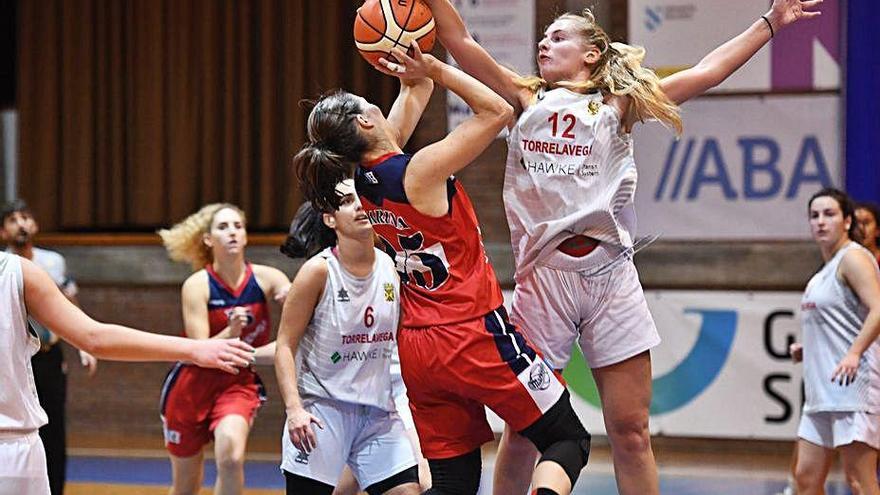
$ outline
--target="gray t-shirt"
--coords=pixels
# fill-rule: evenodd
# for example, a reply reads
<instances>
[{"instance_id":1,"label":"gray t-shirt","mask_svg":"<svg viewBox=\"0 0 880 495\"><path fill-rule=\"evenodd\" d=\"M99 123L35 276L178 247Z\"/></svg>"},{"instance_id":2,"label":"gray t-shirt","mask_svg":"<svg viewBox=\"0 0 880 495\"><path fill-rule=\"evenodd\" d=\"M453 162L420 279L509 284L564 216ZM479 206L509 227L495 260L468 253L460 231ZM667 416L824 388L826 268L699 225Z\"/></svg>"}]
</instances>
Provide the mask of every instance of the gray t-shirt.
<instances>
[{"instance_id":1,"label":"gray t-shirt","mask_svg":"<svg viewBox=\"0 0 880 495\"><path fill-rule=\"evenodd\" d=\"M854 382L847 387L831 381L834 369L847 352L860 331L867 314L867 308L849 286L844 283L838 274L840 263L847 252L854 249L865 249L854 242L850 242L836 253L808 283L801 302L803 333L804 376L806 397L805 412L859 411L880 415L880 343L875 340L862 355Z\"/></svg>"}]
</instances>

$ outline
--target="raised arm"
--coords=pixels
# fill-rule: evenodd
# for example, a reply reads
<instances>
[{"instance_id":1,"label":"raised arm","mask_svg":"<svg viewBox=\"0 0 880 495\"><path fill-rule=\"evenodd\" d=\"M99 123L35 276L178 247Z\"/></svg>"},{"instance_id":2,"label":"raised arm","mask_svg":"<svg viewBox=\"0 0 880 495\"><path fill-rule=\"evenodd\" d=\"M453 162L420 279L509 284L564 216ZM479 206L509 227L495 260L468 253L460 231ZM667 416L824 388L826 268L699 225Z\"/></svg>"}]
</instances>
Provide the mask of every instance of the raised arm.
<instances>
[{"instance_id":1,"label":"raised arm","mask_svg":"<svg viewBox=\"0 0 880 495\"><path fill-rule=\"evenodd\" d=\"M695 66L662 79L661 86L666 95L676 104L680 104L720 84L744 64L771 39L772 35L777 34L787 26L801 19L807 19L819 16L821 12L808 10L815 8L822 0L775 0L764 18L760 17L742 33L713 50Z\"/></svg>"},{"instance_id":2,"label":"raised arm","mask_svg":"<svg viewBox=\"0 0 880 495\"><path fill-rule=\"evenodd\" d=\"M238 373L237 368L251 364L253 348L246 343L236 340L197 341L190 339L154 334L118 325L102 323L92 319L69 301L45 272L26 259L22 259L21 263L24 280L25 303L29 314L73 345L103 359L127 361L189 361L204 367L218 368L231 373Z\"/></svg>"},{"instance_id":3,"label":"raised arm","mask_svg":"<svg viewBox=\"0 0 880 495\"><path fill-rule=\"evenodd\" d=\"M387 71L403 79L427 77L457 94L467 103L474 113L443 139L424 148L414 154L407 168L403 182L405 191L413 207L422 213L432 216L443 216L448 210L448 202L446 194L446 179L468 165L488 147L498 134L510 121L513 115L512 106L488 87L464 72L440 61L429 54L422 55L414 44L414 56L409 58L402 50L395 49L391 52L401 63L390 63L382 58L381 62Z\"/></svg>"},{"instance_id":4,"label":"raised arm","mask_svg":"<svg viewBox=\"0 0 880 495\"><path fill-rule=\"evenodd\" d=\"M427 78L418 79L401 79L401 87L400 92L389 112L387 119L390 125L397 130L397 145L402 148L406 145L421 117L430 99L434 85L433 81Z\"/></svg>"},{"instance_id":5,"label":"raised arm","mask_svg":"<svg viewBox=\"0 0 880 495\"><path fill-rule=\"evenodd\" d=\"M861 329L847 353L839 362L830 379L844 385L852 383L857 372L862 354L880 337L880 285L876 263L869 254L859 249L853 249L845 253L839 269L840 275L851 288L868 311Z\"/></svg>"},{"instance_id":6,"label":"raised arm","mask_svg":"<svg viewBox=\"0 0 880 495\"><path fill-rule=\"evenodd\" d=\"M522 110L520 99L523 90L514 84L514 79L519 75L497 63L487 51L473 39L460 15L449 0L424 0L431 10L434 18L437 36L441 43L464 71L473 76L499 94L512 106L518 115Z\"/></svg>"},{"instance_id":7,"label":"raised arm","mask_svg":"<svg viewBox=\"0 0 880 495\"><path fill-rule=\"evenodd\" d=\"M307 328L322 294L328 275L327 262L321 258L313 258L304 264L295 277L282 310L281 321L276 342L275 366L279 387L287 414L287 427L291 441L295 447L305 452L310 452L316 445L316 438L310 424L314 423L323 428L319 420L304 409L298 390L298 381L295 358L299 344Z\"/></svg>"}]
</instances>

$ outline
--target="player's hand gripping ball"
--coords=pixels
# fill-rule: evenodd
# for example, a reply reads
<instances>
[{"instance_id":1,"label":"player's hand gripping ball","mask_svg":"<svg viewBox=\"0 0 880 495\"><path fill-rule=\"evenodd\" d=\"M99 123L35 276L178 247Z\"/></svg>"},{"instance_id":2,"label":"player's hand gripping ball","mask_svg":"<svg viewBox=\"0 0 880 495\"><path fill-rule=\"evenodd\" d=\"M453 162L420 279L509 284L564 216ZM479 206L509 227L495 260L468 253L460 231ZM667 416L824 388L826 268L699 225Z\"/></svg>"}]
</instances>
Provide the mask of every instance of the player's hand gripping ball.
<instances>
[{"instance_id":1,"label":"player's hand gripping ball","mask_svg":"<svg viewBox=\"0 0 880 495\"><path fill-rule=\"evenodd\" d=\"M362 56L374 66L379 66L379 59L383 57L392 62L397 61L391 54L391 48L399 47L405 50L409 49L408 54L412 55L411 44L417 42L422 52L428 52L432 49L435 39L435 26L432 14L427 5L420 0L368 0L358 9L354 24L354 37L356 46Z\"/></svg>"}]
</instances>

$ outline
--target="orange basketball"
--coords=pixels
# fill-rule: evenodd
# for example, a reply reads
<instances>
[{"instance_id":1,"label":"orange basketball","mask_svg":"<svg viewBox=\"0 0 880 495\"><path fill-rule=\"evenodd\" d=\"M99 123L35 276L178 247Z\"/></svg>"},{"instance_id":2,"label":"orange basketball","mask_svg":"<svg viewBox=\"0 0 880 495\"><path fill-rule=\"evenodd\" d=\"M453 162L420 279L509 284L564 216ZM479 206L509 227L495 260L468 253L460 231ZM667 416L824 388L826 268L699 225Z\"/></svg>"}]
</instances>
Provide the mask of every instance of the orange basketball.
<instances>
[{"instance_id":1,"label":"orange basketball","mask_svg":"<svg viewBox=\"0 0 880 495\"><path fill-rule=\"evenodd\" d=\"M413 41L417 41L422 52L427 52L432 49L435 38L434 20L430 9L420 0L367 0L357 11L354 26L354 37L356 46L362 56L371 64L378 65L380 56L393 61L394 59L390 54L391 49L395 47L409 48Z\"/></svg>"}]
</instances>

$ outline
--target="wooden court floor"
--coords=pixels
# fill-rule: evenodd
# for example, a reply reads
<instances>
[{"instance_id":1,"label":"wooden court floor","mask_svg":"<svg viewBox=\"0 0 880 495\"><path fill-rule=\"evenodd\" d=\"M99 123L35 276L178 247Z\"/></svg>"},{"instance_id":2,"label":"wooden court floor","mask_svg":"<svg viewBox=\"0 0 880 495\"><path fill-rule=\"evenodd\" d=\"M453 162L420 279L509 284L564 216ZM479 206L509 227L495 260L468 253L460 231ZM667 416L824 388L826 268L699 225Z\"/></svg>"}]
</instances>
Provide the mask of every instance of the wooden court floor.
<instances>
[{"instance_id":1,"label":"wooden court floor","mask_svg":"<svg viewBox=\"0 0 880 495\"><path fill-rule=\"evenodd\" d=\"M661 493L673 495L777 495L785 485L790 444L767 445L756 442L723 442L707 440L698 442L654 441L661 477ZM68 469L67 495L167 495L170 479L170 465L161 450L117 450L77 448L72 449ZM278 452L255 452L249 454L246 469L246 493L253 495L283 495L283 478L278 468ZM594 447L589 464L576 485L573 495L617 495L608 448L600 443ZM484 448L483 475L480 495L490 495L496 444L490 443ZM837 466L831 475L827 495L844 495L849 493L842 481L842 477ZM199 495L210 495L214 476L213 462L210 458L206 460L205 485Z\"/></svg>"}]
</instances>

